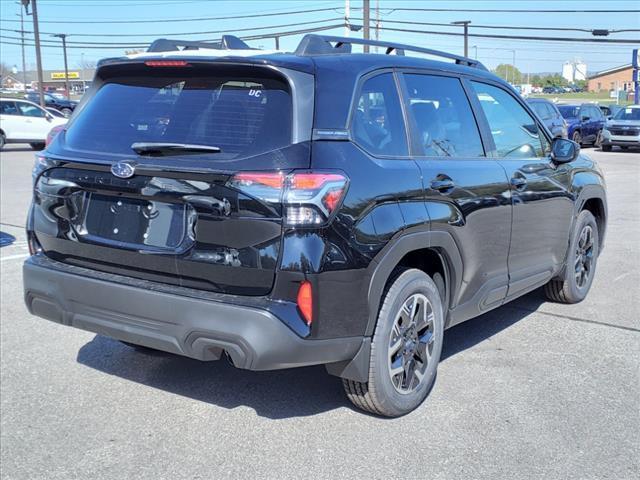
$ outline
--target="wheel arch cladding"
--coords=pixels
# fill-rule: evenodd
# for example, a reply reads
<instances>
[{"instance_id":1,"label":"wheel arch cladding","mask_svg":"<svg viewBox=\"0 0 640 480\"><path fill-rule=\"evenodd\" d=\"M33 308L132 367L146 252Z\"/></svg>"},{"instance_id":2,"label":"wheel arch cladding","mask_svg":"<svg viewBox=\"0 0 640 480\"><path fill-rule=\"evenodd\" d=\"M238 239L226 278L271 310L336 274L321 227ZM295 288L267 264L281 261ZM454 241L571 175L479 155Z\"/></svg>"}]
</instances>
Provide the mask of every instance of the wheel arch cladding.
<instances>
[{"instance_id":1,"label":"wheel arch cladding","mask_svg":"<svg viewBox=\"0 0 640 480\"><path fill-rule=\"evenodd\" d=\"M430 275L434 273L443 273L444 297L443 306L445 318L450 307L450 299L455 297L455 293L459 288L462 280L463 268L462 259L457 246L453 238L448 232L438 231L431 231L404 235L393 241L378 255L372 264L373 270L368 294L369 316L365 336L371 336L375 328L378 313L385 289L395 269L399 266L404 266L421 269Z\"/></svg>"},{"instance_id":2,"label":"wheel arch cladding","mask_svg":"<svg viewBox=\"0 0 640 480\"><path fill-rule=\"evenodd\" d=\"M595 218L598 229L599 250L601 252L603 248L606 225L606 207L602 198L598 197L592 197L585 199L580 211L587 210L592 213Z\"/></svg>"}]
</instances>

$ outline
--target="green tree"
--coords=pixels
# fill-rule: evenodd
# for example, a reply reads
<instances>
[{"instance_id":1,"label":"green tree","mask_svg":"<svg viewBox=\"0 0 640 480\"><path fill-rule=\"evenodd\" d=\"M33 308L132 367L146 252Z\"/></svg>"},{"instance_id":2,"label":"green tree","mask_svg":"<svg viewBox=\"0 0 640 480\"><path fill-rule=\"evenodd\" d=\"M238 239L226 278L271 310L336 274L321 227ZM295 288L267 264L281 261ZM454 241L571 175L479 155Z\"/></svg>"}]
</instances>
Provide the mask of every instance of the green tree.
<instances>
[{"instance_id":1,"label":"green tree","mask_svg":"<svg viewBox=\"0 0 640 480\"><path fill-rule=\"evenodd\" d=\"M509 64L499 64L493 72L500 77L508 81L513 84L518 84L522 83L523 77L522 73L514 66Z\"/></svg>"}]
</instances>

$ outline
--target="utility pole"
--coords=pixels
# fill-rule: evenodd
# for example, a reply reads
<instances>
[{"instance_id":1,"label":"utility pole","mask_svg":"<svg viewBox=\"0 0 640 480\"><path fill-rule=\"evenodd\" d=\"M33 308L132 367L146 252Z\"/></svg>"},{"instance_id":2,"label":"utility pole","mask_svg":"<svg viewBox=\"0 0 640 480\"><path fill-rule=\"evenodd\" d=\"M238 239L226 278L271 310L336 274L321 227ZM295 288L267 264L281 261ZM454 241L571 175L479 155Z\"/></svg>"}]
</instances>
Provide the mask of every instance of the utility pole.
<instances>
[{"instance_id":1,"label":"utility pole","mask_svg":"<svg viewBox=\"0 0 640 480\"><path fill-rule=\"evenodd\" d=\"M345 33L344 33L346 37L349 37L350 33L349 17L350 15L350 0L345 0Z\"/></svg>"},{"instance_id":2,"label":"utility pole","mask_svg":"<svg viewBox=\"0 0 640 480\"><path fill-rule=\"evenodd\" d=\"M451 23L454 25L462 25L464 30L464 56L468 58L468 25L472 22L468 20L464 20L466 21L455 21Z\"/></svg>"},{"instance_id":3,"label":"utility pole","mask_svg":"<svg viewBox=\"0 0 640 480\"><path fill-rule=\"evenodd\" d=\"M20 7L20 25L21 41L22 65L23 89L26 94L26 84L27 80L26 79L26 71L25 48L25 40L24 19L22 7ZM22 5L18 2L17 2L19 6Z\"/></svg>"},{"instance_id":4,"label":"utility pole","mask_svg":"<svg viewBox=\"0 0 640 480\"><path fill-rule=\"evenodd\" d=\"M67 99L70 99L70 94L68 76L67 50L66 49L66 40L67 34L54 34L51 36L62 39L63 51L64 60L65 82L65 87ZM276 45L278 42L276 36Z\"/></svg>"},{"instance_id":5,"label":"utility pole","mask_svg":"<svg viewBox=\"0 0 640 480\"><path fill-rule=\"evenodd\" d=\"M40 105L44 108L45 106L43 86L43 78L41 54L40 39L37 10L37 4L36 0L21 0L22 4L25 8L27 16L28 14L29 16L28 7L31 3L32 10L34 33L36 56L38 87Z\"/></svg>"},{"instance_id":6,"label":"utility pole","mask_svg":"<svg viewBox=\"0 0 640 480\"><path fill-rule=\"evenodd\" d=\"M376 0L376 13L375 34L375 40L379 42L380 22L380 17L379 0ZM375 47L375 52L378 53L378 46Z\"/></svg>"},{"instance_id":7,"label":"utility pole","mask_svg":"<svg viewBox=\"0 0 640 480\"><path fill-rule=\"evenodd\" d=\"M366 41L370 39L370 0L363 0L363 37ZM364 53L369 53L369 45L364 45L363 47Z\"/></svg>"}]
</instances>

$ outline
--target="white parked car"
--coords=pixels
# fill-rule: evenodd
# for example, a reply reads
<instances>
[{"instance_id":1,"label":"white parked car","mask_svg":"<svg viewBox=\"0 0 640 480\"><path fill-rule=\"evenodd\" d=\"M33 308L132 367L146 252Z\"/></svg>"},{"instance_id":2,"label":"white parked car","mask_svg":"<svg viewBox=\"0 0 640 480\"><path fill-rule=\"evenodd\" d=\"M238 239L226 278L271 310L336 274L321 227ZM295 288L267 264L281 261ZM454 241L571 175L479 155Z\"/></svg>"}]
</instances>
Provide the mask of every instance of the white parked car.
<instances>
[{"instance_id":1,"label":"white parked car","mask_svg":"<svg viewBox=\"0 0 640 480\"><path fill-rule=\"evenodd\" d=\"M602 142L601 147L603 151L611 151L613 146L618 146L624 150L630 147L640 147L640 105L630 105L619 110L605 125L602 134Z\"/></svg>"},{"instance_id":2,"label":"white parked car","mask_svg":"<svg viewBox=\"0 0 640 480\"><path fill-rule=\"evenodd\" d=\"M56 117L35 103L26 100L10 98L0 98L0 149L2 149L6 143L29 143L34 150L39 150L44 149L47 136L53 127L67 123L67 118Z\"/></svg>"}]
</instances>

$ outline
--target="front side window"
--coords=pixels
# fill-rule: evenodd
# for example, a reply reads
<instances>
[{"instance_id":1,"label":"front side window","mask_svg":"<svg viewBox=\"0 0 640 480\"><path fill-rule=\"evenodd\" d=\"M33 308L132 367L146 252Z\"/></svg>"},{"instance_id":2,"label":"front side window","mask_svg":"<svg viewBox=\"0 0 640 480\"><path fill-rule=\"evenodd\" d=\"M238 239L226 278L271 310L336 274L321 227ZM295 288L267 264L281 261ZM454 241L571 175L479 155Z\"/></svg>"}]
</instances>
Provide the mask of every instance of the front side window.
<instances>
[{"instance_id":1,"label":"front side window","mask_svg":"<svg viewBox=\"0 0 640 480\"><path fill-rule=\"evenodd\" d=\"M478 82L472 82L473 86L489 124L498 157L515 158L545 157L548 153L549 144L534 119L515 98L501 88Z\"/></svg>"},{"instance_id":2,"label":"front side window","mask_svg":"<svg viewBox=\"0 0 640 480\"><path fill-rule=\"evenodd\" d=\"M416 129L414 133L425 156L448 157L480 157L485 155L478 128L469 103L460 80L456 78L417 74L405 74L408 96L408 108L409 114L413 119Z\"/></svg>"},{"instance_id":3,"label":"front side window","mask_svg":"<svg viewBox=\"0 0 640 480\"><path fill-rule=\"evenodd\" d=\"M393 156L407 156L408 152L404 122L399 98L394 79L392 73L386 73L368 79L363 83L352 119L351 130L354 141L366 151L374 155Z\"/></svg>"},{"instance_id":4,"label":"front side window","mask_svg":"<svg viewBox=\"0 0 640 480\"><path fill-rule=\"evenodd\" d=\"M29 117L39 117L41 118L46 116L46 113L41 108L31 104L20 102L18 102L17 105L23 115Z\"/></svg>"}]
</instances>

